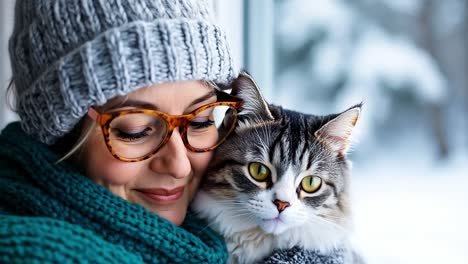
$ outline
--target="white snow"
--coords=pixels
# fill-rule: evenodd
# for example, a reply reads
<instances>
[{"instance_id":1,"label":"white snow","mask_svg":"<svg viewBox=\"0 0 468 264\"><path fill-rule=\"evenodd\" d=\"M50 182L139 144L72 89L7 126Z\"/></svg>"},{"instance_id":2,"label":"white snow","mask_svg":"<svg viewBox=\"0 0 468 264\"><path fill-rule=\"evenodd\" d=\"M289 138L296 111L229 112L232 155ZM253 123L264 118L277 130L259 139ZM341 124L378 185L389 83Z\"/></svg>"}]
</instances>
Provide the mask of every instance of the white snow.
<instances>
[{"instance_id":1,"label":"white snow","mask_svg":"<svg viewBox=\"0 0 468 264\"><path fill-rule=\"evenodd\" d=\"M468 185L468 155L460 156L443 164L432 163L428 161L419 162L413 157L405 155L403 150L398 156L393 153L382 153L382 156L376 155L365 164L355 164L352 187L355 218L355 237L354 241L365 257L369 264L438 264L442 263L461 264L468 263L468 193L466 189Z\"/></svg>"}]
</instances>

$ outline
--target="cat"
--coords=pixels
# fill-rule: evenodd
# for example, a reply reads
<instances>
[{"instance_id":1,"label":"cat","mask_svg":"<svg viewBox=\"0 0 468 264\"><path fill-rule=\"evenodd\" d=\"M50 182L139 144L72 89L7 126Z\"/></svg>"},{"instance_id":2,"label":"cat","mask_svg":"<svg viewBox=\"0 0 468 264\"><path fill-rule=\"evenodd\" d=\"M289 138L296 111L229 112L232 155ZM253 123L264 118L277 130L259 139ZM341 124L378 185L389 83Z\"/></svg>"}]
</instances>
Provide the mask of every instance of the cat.
<instances>
[{"instance_id":1,"label":"cat","mask_svg":"<svg viewBox=\"0 0 468 264\"><path fill-rule=\"evenodd\" d=\"M192 209L202 218L206 219L210 226L224 236L230 255L228 263L255 263L270 255L274 250L291 248L298 246L306 250L326 252L347 244L350 227L350 204L348 195L350 172L350 163L346 155L349 146L350 136L361 113L361 104L352 107L342 113L325 116L317 116L300 113L269 104L265 101L253 79L247 73L243 73L233 82L231 94L243 100L243 105L238 115L238 124L235 131L217 150L192 205Z\"/></svg>"}]
</instances>

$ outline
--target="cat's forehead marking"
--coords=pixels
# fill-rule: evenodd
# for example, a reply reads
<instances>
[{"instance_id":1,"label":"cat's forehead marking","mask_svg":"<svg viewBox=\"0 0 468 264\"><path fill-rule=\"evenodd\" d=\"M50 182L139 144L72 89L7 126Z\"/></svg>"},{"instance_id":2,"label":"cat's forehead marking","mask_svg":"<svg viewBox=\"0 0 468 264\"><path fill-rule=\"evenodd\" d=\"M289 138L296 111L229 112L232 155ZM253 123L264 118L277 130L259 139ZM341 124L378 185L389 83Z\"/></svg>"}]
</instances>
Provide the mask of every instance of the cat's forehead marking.
<instances>
[{"instance_id":1,"label":"cat's forehead marking","mask_svg":"<svg viewBox=\"0 0 468 264\"><path fill-rule=\"evenodd\" d=\"M317 166L317 165L308 161L312 161L312 158L309 151L306 151L306 152L302 154L301 159L299 165L300 163L300 170L303 171L307 170L309 169L313 167L311 166Z\"/></svg>"},{"instance_id":2,"label":"cat's forehead marking","mask_svg":"<svg viewBox=\"0 0 468 264\"><path fill-rule=\"evenodd\" d=\"M275 189L276 198L282 201L284 201L293 202L296 198L297 200L296 195L295 189L296 190L295 180L297 176L296 172L294 170L291 165L285 170L285 171L282 176L275 185L274 189Z\"/></svg>"},{"instance_id":3,"label":"cat's forehead marking","mask_svg":"<svg viewBox=\"0 0 468 264\"><path fill-rule=\"evenodd\" d=\"M247 159L265 162L273 163L273 162L270 157L271 134L271 131L265 126L259 126L252 130L251 129L251 134L248 136L255 139L251 141L253 144L249 146L245 146L245 148L253 148L257 150L254 152L259 154L259 156L251 156Z\"/></svg>"},{"instance_id":4,"label":"cat's forehead marking","mask_svg":"<svg viewBox=\"0 0 468 264\"><path fill-rule=\"evenodd\" d=\"M303 166L303 168L301 171L301 175L304 176L300 178L302 178L309 175L318 175L320 172L320 168L322 161L313 159L310 165L311 166L305 167L307 166ZM298 179L299 181L303 179Z\"/></svg>"}]
</instances>

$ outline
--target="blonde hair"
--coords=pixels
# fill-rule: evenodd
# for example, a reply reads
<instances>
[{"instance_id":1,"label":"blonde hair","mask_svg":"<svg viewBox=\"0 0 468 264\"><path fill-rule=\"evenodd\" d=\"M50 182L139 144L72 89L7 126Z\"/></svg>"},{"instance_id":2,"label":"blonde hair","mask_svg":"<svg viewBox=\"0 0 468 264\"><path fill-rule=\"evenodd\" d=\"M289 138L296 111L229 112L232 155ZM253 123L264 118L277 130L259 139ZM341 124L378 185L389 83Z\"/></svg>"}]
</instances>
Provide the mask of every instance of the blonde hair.
<instances>
[{"instance_id":1,"label":"blonde hair","mask_svg":"<svg viewBox=\"0 0 468 264\"><path fill-rule=\"evenodd\" d=\"M97 125L93 120L86 116L81 120L82 124L79 125L76 129L80 130L80 135L76 140L75 142L67 152L63 153L63 154L60 159L56 161L56 165L57 164L73 156L75 156L77 159L80 152L92 133L95 129Z\"/></svg>"},{"instance_id":2,"label":"blonde hair","mask_svg":"<svg viewBox=\"0 0 468 264\"><path fill-rule=\"evenodd\" d=\"M65 144L69 145L71 140L74 144L67 150L63 153L60 159L56 161L56 164L61 162L69 158L71 158L75 161L79 160L81 151L88 140L90 136L97 126L96 122L86 115L86 116L82 118L78 125L69 133L71 135L69 139L64 139ZM95 107L101 111L109 111L111 106L113 108L123 104L128 100L128 95L118 97L120 101L119 101L117 105L113 105L113 99L109 100L105 105L100 107ZM73 137L73 135L79 135L77 136Z\"/></svg>"}]
</instances>

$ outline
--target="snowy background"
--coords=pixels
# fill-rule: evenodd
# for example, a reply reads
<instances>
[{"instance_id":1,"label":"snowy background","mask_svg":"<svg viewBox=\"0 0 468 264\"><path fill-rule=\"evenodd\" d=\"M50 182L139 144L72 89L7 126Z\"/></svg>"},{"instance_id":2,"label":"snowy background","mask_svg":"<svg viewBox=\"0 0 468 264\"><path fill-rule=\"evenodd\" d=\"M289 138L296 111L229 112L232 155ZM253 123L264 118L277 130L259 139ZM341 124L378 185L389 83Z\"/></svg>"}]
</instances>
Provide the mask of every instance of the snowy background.
<instances>
[{"instance_id":1,"label":"snowy background","mask_svg":"<svg viewBox=\"0 0 468 264\"><path fill-rule=\"evenodd\" d=\"M290 0L275 2L275 82L273 101L294 109L317 114L341 111L359 102L364 102L363 114L358 124L353 151L350 156L354 163L352 186L355 228L353 241L370 264L454 263L459 264L468 263L468 112L468 42L466 38L468 30L468 1L462 0L435 1L431 0L365 0L351 1L329 0L323 1Z\"/></svg>"}]
</instances>

